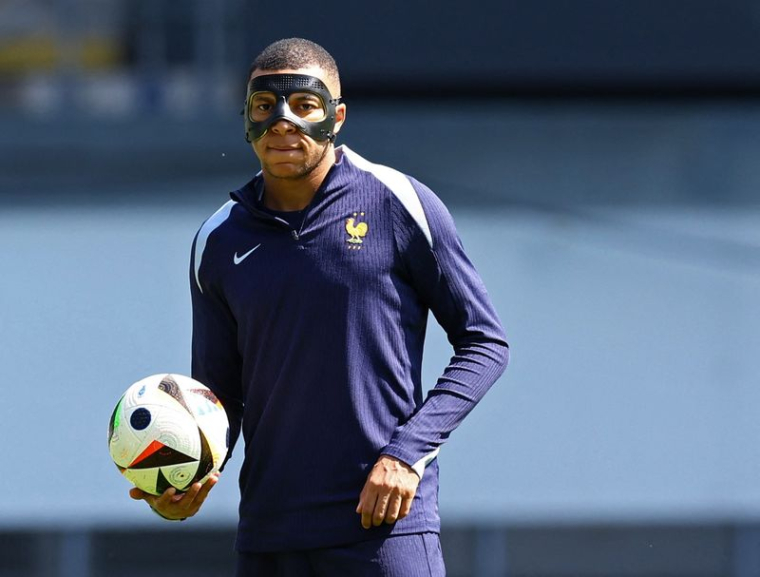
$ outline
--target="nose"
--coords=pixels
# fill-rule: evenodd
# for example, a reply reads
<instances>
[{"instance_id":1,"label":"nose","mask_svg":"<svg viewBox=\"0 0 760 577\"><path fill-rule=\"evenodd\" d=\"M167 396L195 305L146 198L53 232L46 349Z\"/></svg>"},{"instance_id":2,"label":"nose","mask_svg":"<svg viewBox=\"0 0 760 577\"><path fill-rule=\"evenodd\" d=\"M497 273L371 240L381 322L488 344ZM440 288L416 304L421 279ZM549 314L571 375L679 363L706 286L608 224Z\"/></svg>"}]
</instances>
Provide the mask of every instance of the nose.
<instances>
[{"instance_id":1,"label":"nose","mask_svg":"<svg viewBox=\"0 0 760 577\"><path fill-rule=\"evenodd\" d=\"M276 121L274 123L270 128L270 130L280 135L292 133L296 131L297 127L291 122L283 118Z\"/></svg>"}]
</instances>

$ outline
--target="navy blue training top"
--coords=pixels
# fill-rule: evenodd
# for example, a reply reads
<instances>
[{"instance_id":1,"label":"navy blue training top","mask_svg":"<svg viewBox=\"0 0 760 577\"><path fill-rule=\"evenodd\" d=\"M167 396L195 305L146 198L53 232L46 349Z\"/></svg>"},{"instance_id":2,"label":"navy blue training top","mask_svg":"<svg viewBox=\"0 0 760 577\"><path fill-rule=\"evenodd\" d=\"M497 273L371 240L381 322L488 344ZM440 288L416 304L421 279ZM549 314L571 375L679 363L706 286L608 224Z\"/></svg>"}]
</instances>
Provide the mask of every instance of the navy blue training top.
<instances>
[{"instance_id":1,"label":"navy blue training top","mask_svg":"<svg viewBox=\"0 0 760 577\"><path fill-rule=\"evenodd\" d=\"M194 240L190 272L193 309L192 376L212 388L230 415L232 446L242 430L246 450L240 478L240 518L236 548L241 551L278 551L338 545L386 536L439 530L437 449L504 371L509 355L503 330L481 280L464 251L451 217L441 201L426 186L388 167L372 164L344 146L336 150L337 160L296 227L260 207L264 181L260 173L202 225ZM381 454L393 455L413 467L422 478L409 515L395 524L363 529L355 509L369 471ZM446 332L455 353L423 403L421 377L423 345L429 309Z\"/></svg>"}]
</instances>

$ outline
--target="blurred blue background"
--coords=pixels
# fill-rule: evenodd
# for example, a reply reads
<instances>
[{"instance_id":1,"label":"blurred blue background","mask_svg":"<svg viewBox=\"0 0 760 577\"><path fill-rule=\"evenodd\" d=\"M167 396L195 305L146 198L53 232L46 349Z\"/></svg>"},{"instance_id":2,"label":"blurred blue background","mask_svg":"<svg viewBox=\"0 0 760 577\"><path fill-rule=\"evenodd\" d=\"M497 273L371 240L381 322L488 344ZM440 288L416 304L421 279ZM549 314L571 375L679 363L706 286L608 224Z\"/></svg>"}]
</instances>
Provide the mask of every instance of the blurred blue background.
<instances>
[{"instance_id":1,"label":"blurred blue background","mask_svg":"<svg viewBox=\"0 0 760 577\"><path fill-rule=\"evenodd\" d=\"M189 373L190 310L187 271L191 241L199 225L259 168L244 138L240 112L248 63L269 42L288 36L305 36L327 47L341 68L349 118L338 142L420 179L442 196L509 332L513 361L503 377L440 453L444 552L451 576L600 577L758 577L760 573L760 393L755 355L760 348L760 5L750 1L549 0L366 4L295 1L282 6L235 0L10 0L0 4L0 379L0 463L0 576L38 577L231 575L237 499L236 456L199 516L179 526L162 522L127 497L128 486L108 459L106 422L122 391L135 380L157 372ZM433 321L425 357L424 378L431 386L452 352Z\"/></svg>"}]
</instances>

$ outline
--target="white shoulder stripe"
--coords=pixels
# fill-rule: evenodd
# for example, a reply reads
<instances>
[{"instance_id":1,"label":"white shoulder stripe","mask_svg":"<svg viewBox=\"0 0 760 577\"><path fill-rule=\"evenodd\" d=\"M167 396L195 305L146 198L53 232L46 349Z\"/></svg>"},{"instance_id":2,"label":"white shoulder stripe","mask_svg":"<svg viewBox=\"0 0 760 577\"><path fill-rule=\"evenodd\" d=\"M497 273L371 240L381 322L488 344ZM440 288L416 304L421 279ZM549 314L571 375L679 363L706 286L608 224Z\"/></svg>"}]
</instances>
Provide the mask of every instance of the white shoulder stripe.
<instances>
[{"instance_id":1,"label":"white shoulder stripe","mask_svg":"<svg viewBox=\"0 0 760 577\"><path fill-rule=\"evenodd\" d=\"M209 218L202 226L197 235L194 256L194 272L196 283L201 293L204 293L200 281L199 274L201 263L207 240L211 233L227 219L236 201L231 200L226 203Z\"/></svg>"},{"instance_id":2,"label":"white shoulder stripe","mask_svg":"<svg viewBox=\"0 0 760 577\"><path fill-rule=\"evenodd\" d=\"M408 178L403 174L387 166L376 164L370 162L343 145L341 148L343 152L357 168L371 173L390 189L400 201L421 229L430 246L433 246L432 234L420 200L418 195Z\"/></svg>"}]
</instances>

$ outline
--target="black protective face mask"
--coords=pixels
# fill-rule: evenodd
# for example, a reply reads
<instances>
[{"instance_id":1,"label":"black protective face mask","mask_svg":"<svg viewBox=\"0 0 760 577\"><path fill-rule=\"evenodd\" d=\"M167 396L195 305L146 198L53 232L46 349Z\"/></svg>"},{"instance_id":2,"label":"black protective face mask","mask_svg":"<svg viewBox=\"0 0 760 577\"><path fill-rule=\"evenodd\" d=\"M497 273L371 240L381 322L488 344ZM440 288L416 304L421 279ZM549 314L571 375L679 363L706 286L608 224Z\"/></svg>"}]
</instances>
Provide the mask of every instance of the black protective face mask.
<instances>
[{"instance_id":1,"label":"black protective face mask","mask_svg":"<svg viewBox=\"0 0 760 577\"><path fill-rule=\"evenodd\" d=\"M270 74L256 77L249 82L244 109L246 141L252 142L262 137L274 123L283 119L292 123L304 134L318 141L334 141L336 134L332 132L335 125L336 106L340 103L341 98L334 98L321 80L313 76L297 74ZM299 94L313 95L319 99L324 114L320 120L314 121L304 118L290 108L291 97ZM266 92L272 106L266 113L252 111L254 96ZM255 114L258 120L253 120ZM267 118L260 119L263 115Z\"/></svg>"}]
</instances>

